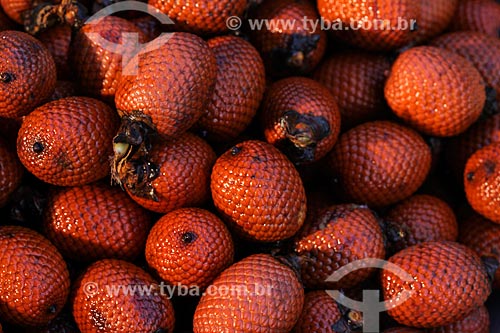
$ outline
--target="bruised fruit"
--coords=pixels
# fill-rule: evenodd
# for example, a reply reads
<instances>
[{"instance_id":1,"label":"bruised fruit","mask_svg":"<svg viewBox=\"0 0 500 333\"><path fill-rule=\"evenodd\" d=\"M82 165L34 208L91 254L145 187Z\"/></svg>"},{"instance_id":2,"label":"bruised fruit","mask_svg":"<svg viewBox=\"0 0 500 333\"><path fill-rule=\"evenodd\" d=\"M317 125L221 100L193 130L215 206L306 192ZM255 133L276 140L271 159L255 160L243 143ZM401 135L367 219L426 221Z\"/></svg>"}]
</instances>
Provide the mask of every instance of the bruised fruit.
<instances>
[{"instance_id":1,"label":"bruised fruit","mask_svg":"<svg viewBox=\"0 0 500 333\"><path fill-rule=\"evenodd\" d=\"M401 324L414 327L428 328L448 325L463 318L485 302L491 291L490 283L486 269L478 255L470 249L460 244L447 241L433 241L421 243L403 250L389 258L389 262L396 265L401 271L383 270L381 277L384 299L390 305L404 296L406 300L388 310L389 315ZM406 273L410 275L411 279L405 278Z\"/></svg>"},{"instance_id":2,"label":"bruised fruit","mask_svg":"<svg viewBox=\"0 0 500 333\"><path fill-rule=\"evenodd\" d=\"M62 186L75 186L87 184L109 175L109 159L112 154L112 142L113 136L119 124L117 115L109 106L95 99L84 97L69 97L47 103L39 107L24 119L17 140L17 151L20 159L24 166L39 179L50 184Z\"/></svg>"},{"instance_id":3,"label":"bruised fruit","mask_svg":"<svg viewBox=\"0 0 500 333\"><path fill-rule=\"evenodd\" d=\"M300 176L292 163L278 150L270 144L255 140L249 140L236 145L217 159L212 171L211 180L211 188L213 200L216 207L237 233L244 237L259 241L272 242L286 239L294 235L303 224L306 213L306 200L305 191Z\"/></svg>"},{"instance_id":4,"label":"bruised fruit","mask_svg":"<svg viewBox=\"0 0 500 333\"><path fill-rule=\"evenodd\" d=\"M0 226L0 247L2 251L0 255L0 281L0 315L2 319L17 325L26 326L39 326L48 324L62 309L68 297L70 284L69 274L66 264L58 251L46 238L34 231L23 227L11 226Z\"/></svg>"},{"instance_id":5,"label":"bruised fruit","mask_svg":"<svg viewBox=\"0 0 500 333\"><path fill-rule=\"evenodd\" d=\"M234 248L231 236L223 222L215 215L205 210L197 208L183 208L171 212L164 216L154 225L148 237L146 248L146 259L148 263L159 275L165 281L171 285L176 286L180 285L197 287L202 289L206 287L225 269L233 262Z\"/></svg>"},{"instance_id":6,"label":"bruised fruit","mask_svg":"<svg viewBox=\"0 0 500 333\"><path fill-rule=\"evenodd\" d=\"M119 260L107 259L96 262L90 266L86 270L76 283L72 302L73 314L81 333L94 333L106 331L120 333L134 332L141 333L162 332L169 333L173 332L174 322L174 309L163 287L156 282L149 274L133 264Z\"/></svg>"},{"instance_id":7,"label":"bruised fruit","mask_svg":"<svg viewBox=\"0 0 500 333\"><path fill-rule=\"evenodd\" d=\"M481 305L464 318L444 327L434 328L427 331L430 333L490 333L490 323L488 309L483 305Z\"/></svg>"},{"instance_id":8,"label":"bruised fruit","mask_svg":"<svg viewBox=\"0 0 500 333\"><path fill-rule=\"evenodd\" d=\"M54 190L49 197L44 218L44 230L46 235L61 252L64 256L73 260L91 262L99 259L112 258L128 260L134 260L144 249L145 244L150 224L150 216L143 208L138 205L124 192L118 188L112 188L108 185L97 183L78 187L72 187Z\"/></svg>"},{"instance_id":9,"label":"bruised fruit","mask_svg":"<svg viewBox=\"0 0 500 333\"><path fill-rule=\"evenodd\" d=\"M418 130L429 135L441 137L455 136L463 132L479 118L486 100L485 89L481 75L468 60L450 51L430 46L422 46L409 49L399 56L393 66L385 87L385 96L390 107L396 115Z\"/></svg>"},{"instance_id":10,"label":"bruised fruit","mask_svg":"<svg viewBox=\"0 0 500 333\"><path fill-rule=\"evenodd\" d=\"M54 89L56 82L56 67L53 59L49 51L40 41L25 33L16 31L7 30L0 32L0 117L17 118L28 114L51 95Z\"/></svg>"},{"instance_id":11,"label":"bruised fruit","mask_svg":"<svg viewBox=\"0 0 500 333\"><path fill-rule=\"evenodd\" d=\"M20 185L23 174L23 168L17 157L16 153L8 146L7 142L0 138L0 207L5 205L9 199L10 195L14 192L19 185Z\"/></svg>"},{"instance_id":12,"label":"bruised fruit","mask_svg":"<svg viewBox=\"0 0 500 333\"><path fill-rule=\"evenodd\" d=\"M245 258L231 266L220 274L218 278L208 287L210 292L203 295L196 309L193 324L195 333L208 332L266 332L270 333L289 332L294 326L300 317L304 302L304 290L295 273L291 268L269 255L265 254L257 254Z\"/></svg>"},{"instance_id":13,"label":"bruised fruit","mask_svg":"<svg viewBox=\"0 0 500 333\"><path fill-rule=\"evenodd\" d=\"M298 164L317 161L326 155L333 147L339 135L341 122L339 109L333 97L326 87L310 79L299 77L290 77L276 82L270 87L261 106L262 122L265 137L268 142L274 145L286 154L290 160Z\"/></svg>"},{"instance_id":14,"label":"bruised fruit","mask_svg":"<svg viewBox=\"0 0 500 333\"><path fill-rule=\"evenodd\" d=\"M500 4L494 0L460 0L452 22L450 26L450 30L455 31L476 31L495 37L500 37Z\"/></svg>"},{"instance_id":15,"label":"bruised fruit","mask_svg":"<svg viewBox=\"0 0 500 333\"><path fill-rule=\"evenodd\" d=\"M358 203L363 203L372 206L385 206L393 204L410 196L419 188L424 181L430 169L431 161L431 153L430 149L420 135L412 130L396 123L385 121L376 121L360 125L341 135L335 147L328 157L328 161L332 172L340 184L347 197Z\"/></svg>"}]
</instances>

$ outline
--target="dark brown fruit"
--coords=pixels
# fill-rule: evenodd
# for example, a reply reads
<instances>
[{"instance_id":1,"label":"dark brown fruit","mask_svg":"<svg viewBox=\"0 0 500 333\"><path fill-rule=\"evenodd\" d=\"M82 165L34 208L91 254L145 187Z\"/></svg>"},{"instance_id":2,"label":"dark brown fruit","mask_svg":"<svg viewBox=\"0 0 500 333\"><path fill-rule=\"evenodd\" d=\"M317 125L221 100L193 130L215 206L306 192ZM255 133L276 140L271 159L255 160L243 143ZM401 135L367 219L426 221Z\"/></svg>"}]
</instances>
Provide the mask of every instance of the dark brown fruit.
<instances>
[{"instance_id":1,"label":"dark brown fruit","mask_svg":"<svg viewBox=\"0 0 500 333\"><path fill-rule=\"evenodd\" d=\"M69 79L74 71L74 66L71 70L68 63L68 59L72 37L72 31L70 25L57 25L38 34L37 37L47 48L54 60L57 72L57 76L58 80ZM80 49L81 53L84 50Z\"/></svg>"},{"instance_id":2,"label":"dark brown fruit","mask_svg":"<svg viewBox=\"0 0 500 333\"><path fill-rule=\"evenodd\" d=\"M304 302L304 291L294 271L289 267L267 254L256 254L248 257L233 265L220 274L209 288L210 293L203 295L196 309L194 317L194 333L230 332L264 332L268 333L289 332L299 319Z\"/></svg>"},{"instance_id":3,"label":"dark brown fruit","mask_svg":"<svg viewBox=\"0 0 500 333\"><path fill-rule=\"evenodd\" d=\"M0 207L4 206L7 202L12 194L20 184L23 174L23 168L17 157L16 153L8 146L7 142L0 138Z\"/></svg>"},{"instance_id":4,"label":"dark brown fruit","mask_svg":"<svg viewBox=\"0 0 500 333\"><path fill-rule=\"evenodd\" d=\"M14 226L1 226L0 231L0 247L2 251L0 255L0 264L2 268L0 294L0 315L2 319L17 325L26 326L39 326L48 324L62 309L68 297L70 283L68 270L62 257L54 246L41 235L27 228Z\"/></svg>"},{"instance_id":5,"label":"dark brown fruit","mask_svg":"<svg viewBox=\"0 0 500 333\"><path fill-rule=\"evenodd\" d=\"M406 292L408 297L405 301L387 311L400 324L416 327L434 327L448 325L463 318L485 302L491 291L488 275L478 255L470 249L458 243L443 241L434 241L419 244L405 249L390 258L389 262L396 265L402 270L396 274L388 270L382 270L382 281L384 300L394 302ZM409 274L412 279L406 280L404 274Z\"/></svg>"},{"instance_id":6,"label":"dark brown fruit","mask_svg":"<svg viewBox=\"0 0 500 333\"><path fill-rule=\"evenodd\" d=\"M460 0L452 22L450 26L451 30L456 31L475 31L487 34L493 37L500 37L500 4L494 0Z\"/></svg>"},{"instance_id":7,"label":"dark brown fruit","mask_svg":"<svg viewBox=\"0 0 500 333\"><path fill-rule=\"evenodd\" d=\"M71 97L76 95L76 90L73 81L56 81L56 86L52 95L49 100L52 101L68 97Z\"/></svg>"},{"instance_id":8,"label":"dark brown fruit","mask_svg":"<svg viewBox=\"0 0 500 333\"><path fill-rule=\"evenodd\" d=\"M250 140L236 145L217 159L211 175L211 188L214 204L223 216L240 235L255 240L269 242L283 240L292 236L299 230L304 221L306 213L306 199L304 187L297 171L293 165L279 150L267 143L254 140Z\"/></svg>"},{"instance_id":9,"label":"dark brown fruit","mask_svg":"<svg viewBox=\"0 0 500 333\"><path fill-rule=\"evenodd\" d=\"M88 97L69 97L50 102L38 108L25 118L19 132L17 143L17 151L20 159L24 166L38 178L48 183L61 186L75 186L87 184L109 175L109 160L112 155L112 140L118 126L118 117L112 109L102 102Z\"/></svg>"},{"instance_id":10,"label":"dark brown fruit","mask_svg":"<svg viewBox=\"0 0 500 333\"><path fill-rule=\"evenodd\" d=\"M338 180L347 197L358 203L363 203L372 206L385 206L393 204L410 196L417 190L424 181L429 171L431 163L431 153L430 149L419 134L408 128L388 121L377 121L363 124L356 127L343 134L329 156L328 161L333 174Z\"/></svg>"},{"instance_id":11,"label":"dark brown fruit","mask_svg":"<svg viewBox=\"0 0 500 333\"><path fill-rule=\"evenodd\" d=\"M464 318L456 322L444 327L434 328L428 330L428 333L490 333L490 323L488 310L483 304Z\"/></svg>"},{"instance_id":12,"label":"dark brown fruit","mask_svg":"<svg viewBox=\"0 0 500 333\"><path fill-rule=\"evenodd\" d=\"M53 91L56 83L56 69L54 61L50 53L47 49L40 41L29 35L23 32L9 30L0 32L0 117L17 118L26 115L42 102L49 98Z\"/></svg>"},{"instance_id":13,"label":"dark brown fruit","mask_svg":"<svg viewBox=\"0 0 500 333\"><path fill-rule=\"evenodd\" d=\"M81 333L89 333L110 332L123 333L134 332L141 333L160 332L169 333L173 332L174 322L174 311L171 302L154 279L147 273L135 265L124 261L106 259L90 265L75 285L75 290L72 302L73 314Z\"/></svg>"}]
</instances>

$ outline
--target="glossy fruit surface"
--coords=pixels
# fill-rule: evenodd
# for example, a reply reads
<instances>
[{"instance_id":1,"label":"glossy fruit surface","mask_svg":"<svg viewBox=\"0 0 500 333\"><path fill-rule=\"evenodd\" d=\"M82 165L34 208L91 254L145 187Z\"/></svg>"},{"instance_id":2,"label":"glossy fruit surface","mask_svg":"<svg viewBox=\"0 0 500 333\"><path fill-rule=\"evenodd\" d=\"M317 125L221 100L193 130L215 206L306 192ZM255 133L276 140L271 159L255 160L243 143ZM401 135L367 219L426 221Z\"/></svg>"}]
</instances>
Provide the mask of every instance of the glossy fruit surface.
<instances>
[{"instance_id":1,"label":"glossy fruit surface","mask_svg":"<svg viewBox=\"0 0 500 333\"><path fill-rule=\"evenodd\" d=\"M206 287L225 269L233 262L234 248L230 233L222 221L215 215L205 210L197 208L182 208L164 215L153 227L148 237L146 248L146 259L148 263L159 275L162 279L172 285L195 286L202 289Z\"/></svg>"},{"instance_id":2,"label":"glossy fruit surface","mask_svg":"<svg viewBox=\"0 0 500 333\"><path fill-rule=\"evenodd\" d=\"M303 224L306 213L306 199L304 187L297 171L291 162L278 150L270 144L255 140L249 140L235 146L218 158L213 168L211 178L211 186L212 196L215 205L222 215L238 233L245 237L260 241L276 241L285 239L294 235Z\"/></svg>"},{"instance_id":3,"label":"glossy fruit surface","mask_svg":"<svg viewBox=\"0 0 500 333\"><path fill-rule=\"evenodd\" d=\"M17 157L16 153L10 148L5 140L0 139L0 207L6 204L10 196L20 184L23 174L23 168Z\"/></svg>"},{"instance_id":4,"label":"glossy fruit surface","mask_svg":"<svg viewBox=\"0 0 500 333\"><path fill-rule=\"evenodd\" d=\"M490 333L490 323L488 309L484 305L480 306L464 318L456 322L444 327L432 328L427 332L431 333Z\"/></svg>"},{"instance_id":5,"label":"glossy fruit surface","mask_svg":"<svg viewBox=\"0 0 500 333\"><path fill-rule=\"evenodd\" d=\"M304 302L304 291L294 271L289 267L267 254L256 254L248 257L234 264L220 274L210 287L211 292L204 295L197 306L193 321L195 333L220 331L241 332L266 332L273 333L290 331L299 319Z\"/></svg>"},{"instance_id":6,"label":"glossy fruit surface","mask_svg":"<svg viewBox=\"0 0 500 333\"><path fill-rule=\"evenodd\" d=\"M463 132L479 118L486 100L485 89L481 75L470 62L452 52L439 48L427 46L422 46L409 49L399 56L393 66L385 87L385 96L390 107L396 115L421 132L432 136L447 137L457 135Z\"/></svg>"},{"instance_id":7,"label":"glossy fruit surface","mask_svg":"<svg viewBox=\"0 0 500 333\"><path fill-rule=\"evenodd\" d=\"M450 26L451 30L460 31L475 31L487 34L493 37L498 37L499 35L500 23L498 19L500 15L500 4L494 0L460 0L454 16L455 17Z\"/></svg>"},{"instance_id":8,"label":"glossy fruit surface","mask_svg":"<svg viewBox=\"0 0 500 333\"><path fill-rule=\"evenodd\" d=\"M23 227L11 226L0 226L0 247L2 251L0 255L1 278L0 291L0 315L3 320L22 326L39 326L47 324L61 311L68 297L70 284L69 275L65 262L57 250L46 238L34 231Z\"/></svg>"},{"instance_id":9,"label":"glossy fruit surface","mask_svg":"<svg viewBox=\"0 0 500 333\"><path fill-rule=\"evenodd\" d=\"M50 102L38 108L25 118L21 127L17 141L17 151L20 159L24 166L38 178L48 183L61 186L74 186L87 184L102 178L109 174L109 159L112 154L112 140L118 126L118 117L112 109L102 102L88 97L70 97Z\"/></svg>"}]
</instances>

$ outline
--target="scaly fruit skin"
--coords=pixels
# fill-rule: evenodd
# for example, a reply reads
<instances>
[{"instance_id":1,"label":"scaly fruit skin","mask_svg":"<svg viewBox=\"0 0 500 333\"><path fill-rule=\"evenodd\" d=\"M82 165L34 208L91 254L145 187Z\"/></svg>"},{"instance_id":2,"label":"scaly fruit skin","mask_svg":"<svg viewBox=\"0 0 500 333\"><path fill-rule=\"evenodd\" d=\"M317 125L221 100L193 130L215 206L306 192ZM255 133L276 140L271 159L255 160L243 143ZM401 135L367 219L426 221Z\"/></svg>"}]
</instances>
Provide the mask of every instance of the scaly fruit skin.
<instances>
[{"instance_id":1,"label":"scaly fruit skin","mask_svg":"<svg viewBox=\"0 0 500 333\"><path fill-rule=\"evenodd\" d=\"M460 0L452 22L449 28L453 31L476 31L495 37L499 37L500 26L500 22L497 17L500 17L500 4L494 0Z\"/></svg>"},{"instance_id":2,"label":"scaly fruit skin","mask_svg":"<svg viewBox=\"0 0 500 333\"><path fill-rule=\"evenodd\" d=\"M317 5L320 14L324 20L334 23L339 21L344 22L341 31L334 31L335 37L339 38L356 46L366 49L383 51L398 49L410 43L415 37L415 33L411 26L416 21L418 25L420 17L420 1L403 0L399 1L385 0L354 1L350 0L318 0ZM398 27L398 20L403 20L408 23L407 27ZM361 25L362 29L356 29L357 22L367 22L371 24ZM390 22L389 27L381 27L381 22ZM352 23L355 29L345 30L346 26L348 29Z\"/></svg>"},{"instance_id":3,"label":"scaly fruit skin","mask_svg":"<svg viewBox=\"0 0 500 333\"><path fill-rule=\"evenodd\" d=\"M125 33L132 34L134 43L144 44L147 39L143 32L132 23L123 18L112 16L107 16L94 23L85 24L76 34L71 45L70 59L78 85L80 89L81 93L100 98L112 102L119 82L122 76L122 70L126 63L135 54L137 45L131 43L132 41L126 41L124 37ZM115 43L114 50L111 50L100 41L103 38L110 43Z\"/></svg>"},{"instance_id":4,"label":"scaly fruit skin","mask_svg":"<svg viewBox=\"0 0 500 333\"><path fill-rule=\"evenodd\" d=\"M162 29L164 28L160 22L154 17L150 15L146 14L139 17L129 19L137 28L139 28L146 37L147 42L151 41L157 37L162 33Z\"/></svg>"},{"instance_id":5,"label":"scaly fruit skin","mask_svg":"<svg viewBox=\"0 0 500 333\"><path fill-rule=\"evenodd\" d=\"M49 51L40 41L25 33L16 31L7 30L0 33L0 117L17 118L28 114L37 106L49 97L53 92L56 82L56 67L53 59Z\"/></svg>"},{"instance_id":6,"label":"scaly fruit skin","mask_svg":"<svg viewBox=\"0 0 500 333\"><path fill-rule=\"evenodd\" d=\"M345 204L332 206L324 210L315 221L304 227L295 239L295 252L300 259L302 279L305 286L309 288L322 288L335 289L352 287L367 279L374 269L362 269L354 271L336 283L324 281L340 268L354 261L370 258L384 259L385 255L384 243L382 231L373 212L365 206Z\"/></svg>"},{"instance_id":7,"label":"scaly fruit skin","mask_svg":"<svg viewBox=\"0 0 500 333\"><path fill-rule=\"evenodd\" d=\"M217 77L214 90L206 111L198 122L198 127L205 132L208 140L221 142L227 142L234 139L248 127L256 113L264 94L265 84L265 72L263 63L259 54L253 46L242 38L231 36L220 36L207 41L217 60Z\"/></svg>"},{"instance_id":8,"label":"scaly fruit skin","mask_svg":"<svg viewBox=\"0 0 500 333\"><path fill-rule=\"evenodd\" d=\"M94 183L86 186L64 188L54 190L49 197L44 216L44 231L47 236L65 257L79 261L91 262L101 259L112 258L132 261L143 251L151 221L148 212L134 202L125 192L118 188L113 188L106 184Z\"/></svg>"},{"instance_id":9,"label":"scaly fruit skin","mask_svg":"<svg viewBox=\"0 0 500 333\"><path fill-rule=\"evenodd\" d=\"M58 80L66 79L70 79L73 71L74 70L69 68L68 59L72 37L72 28L68 25L57 25L38 34L37 37L47 48L54 60L56 68ZM84 50L80 49L81 53Z\"/></svg>"},{"instance_id":10,"label":"scaly fruit skin","mask_svg":"<svg viewBox=\"0 0 500 333\"><path fill-rule=\"evenodd\" d=\"M70 284L69 273L61 255L57 250L46 238L34 231L23 227L13 226L1 226L0 231L0 247L3 251L0 255L1 278L0 293L0 315L2 319L17 325L26 326L40 326L48 324L62 309L68 297Z\"/></svg>"},{"instance_id":11,"label":"scaly fruit skin","mask_svg":"<svg viewBox=\"0 0 500 333\"><path fill-rule=\"evenodd\" d=\"M464 31L445 34L431 41L431 45L443 48L453 52L469 60L479 72L487 85L495 90L497 95L497 101L500 102L500 76L497 74L500 73L500 39L486 35L482 33L469 31Z\"/></svg>"},{"instance_id":12,"label":"scaly fruit skin","mask_svg":"<svg viewBox=\"0 0 500 333\"><path fill-rule=\"evenodd\" d=\"M19 161L17 156L15 152L11 150L10 146L8 146L7 142L0 138L0 207L4 206L7 202L10 196L16 189L20 185L23 174L23 169L22 165Z\"/></svg>"},{"instance_id":13,"label":"scaly fruit skin","mask_svg":"<svg viewBox=\"0 0 500 333\"><path fill-rule=\"evenodd\" d=\"M444 327L434 328L428 330L428 333L490 333L490 322L488 310L484 305L481 305L467 316L464 318L456 322Z\"/></svg>"},{"instance_id":14,"label":"scaly fruit skin","mask_svg":"<svg viewBox=\"0 0 500 333\"><path fill-rule=\"evenodd\" d=\"M133 264L119 260L106 259L97 262L88 267L84 273L75 284L75 289L72 301L73 315L81 333L95 333L106 331L120 333L134 332L139 333L149 333L159 331L169 333L173 332L174 322L174 309L167 295L162 295L162 290L156 281L147 273ZM137 288L135 294L130 292L126 295L124 290L128 288ZM151 293L139 293L139 288L154 291Z\"/></svg>"},{"instance_id":15,"label":"scaly fruit skin","mask_svg":"<svg viewBox=\"0 0 500 333\"><path fill-rule=\"evenodd\" d=\"M173 141L157 141L150 153L149 159L160 169L157 177L149 182L156 196L157 200L136 193L125 185L125 189L134 201L149 210L160 213L166 213L182 207L197 206L205 203L210 194L210 177L211 169L216 160L216 156L210 145L196 135L186 132Z\"/></svg>"},{"instance_id":16,"label":"scaly fruit skin","mask_svg":"<svg viewBox=\"0 0 500 333\"><path fill-rule=\"evenodd\" d=\"M75 186L87 184L102 178L110 173L109 159L113 152L112 143L113 136L119 125L118 116L109 106L95 99L84 97L68 97L44 104L24 118L17 140L17 151L20 159L24 166L39 179L50 184L62 186Z\"/></svg>"},{"instance_id":17,"label":"scaly fruit skin","mask_svg":"<svg viewBox=\"0 0 500 333\"><path fill-rule=\"evenodd\" d=\"M416 36L415 40L420 43L439 35L450 25L458 5L459 0L422 0L420 8L420 20L417 22L418 26L416 32Z\"/></svg>"},{"instance_id":18,"label":"scaly fruit skin","mask_svg":"<svg viewBox=\"0 0 500 333\"><path fill-rule=\"evenodd\" d=\"M424 332L420 330L415 328L403 327L394 327L396 328L391 328L383 331L383 333L422 333Z\"/></svg>"},{"instance_id":19,"label":"scaly fruit skin","mask_svg":"<svg viewBox=\"0 0 500 333\"><path fill-rule=\"evenodd\" d=\"M384 220L390 223L393 223L395 228L403 232L403 236L394 242L394 250L398 251L404 248L428 241L437 241L441 240L456 241L458 236L458 226L454 212L445 202L438 198L430 195L414 195L391 209L385 216Z\"/></svg>"},{"instance_id":20,"label":"scaly fruit skin","mask_svg":"<svg viewBox=\"0 0 500 333\"><path fill-rule=\"evenodd\" d=\"M33 328L28 328L21 333L82 333L78 329L73 317L71 313L64 309L61 313L46 326Z\"/></svg>"},{"instance_id":21,"label":"scaly fruit skin","mask_svg":"<svg viewBox=\"0 0 500 333\"><path fill-rule=\"evenodd\" d=\"M390 107L396 115L418 130L429 135L441 137L455 136L463 132L479 118L486 100L485 89L481 75L468 60L450 51L430 46L422 46L409 49L399 56L393 66L385 87L385 96Z\"/></svg>"},{"instance_id":22,"label":"scaly fruit skin","mask_svg":"<svg viewBox=\"0 0 500 333\"><path fill-rule=\"evenodd\" d=\"M289 77L276 82L269 87L261 107L262 117L261 121L266 140L284 152L290 160L298 164L315 162L324 157L333 147L340 133L341 118L339 109L335 100L327 88L313 80L301 77Z\"/></svg>"},{"instance_id":23,"label":"scaly fruit skin","mask_svg":"<svg viewBox=\"0 0 500 333\"><path fill-rule=\"evenodd\" d=\"M305 191L300 176L291 162L277 149L268 143L250 139L235 146L218 158L213 168L211 178L211 188L214 204L224 217L240 236L259 241L270 242L283 240L292 236L299 230L304 221L306 213L306 200Z\"/></svg>"},{"instance_id":24,"label":"scaly fruit skin","mask_svg":"<svg viewBox=\"0 0 500 333\"><path fill-rule=\"evenodd\" d=\"M495 143L482 148L472 155L467 162L464 173L465 192L469 203L475 211L494 222L500 224L500 143Z\"/></svg>"},{"instance_id":25,"label":"scaly fruit skin","mask_svg":"<svg viewBox=\"0 0 500 333\"><path fill-rule=\"evenodd\" d=\"M383 97L383 87L391 68L391 62L388 57L361 51L346 51L331 56L321 63L313 74L313 78L324 85L330 90L340 109L342 124L342 128L348 129L361 123L381 118L389 114L387 104Z\"/></svg>"},{"instance_id":26,"label":"scaly fruit skin","mask_svg":"<svg viewBox=\"0 0 500 333\"><path fill-rule=\"evenodd\" d=\"M500 263L500 225L492 222L477 214L474 214L459 226L459 241L463 244L474 250L480 257L491 257L496 258ZM496 270L493 287L497 289L500 288L500 268Z\"/></svg>"},{"instance_id":27,"label":"scaly fruit skin","mask_svg":"<svg viewBox=\"0 0 500 333\"><path fill-rule=\"evenodd\" d=\"M302 75L310 73L320 62L326 50L327 39L326 32L306 22L317 22L319 17L313 5L308 0L277 0L263 2L250 17L256 20L267 20L273 28L269 29L265 26L261 29L255 29L249 32L252 43L262 55L266 69L266 73L276 77L284 77L292 75ZM285 25L286 23L294 22L292 25Z\"/></svg>"},{"instance_id":28,"label":"scaly fruit skin","mask_svg":"<svg viewBox=\"0 0 500 333\"><path fill-rule=\"evenodd\" d=\"M338 180L343 190L347 196L356 202L366 204L370 206L385 206L393 204L410 196L418 189L425 179L430 169L431 163L431 153L430 149L419 134L408 128L398 124L386 121L376 121L360 125L341 135L335 147L328 157L328 161L333 174Z\"/></svg>"},{"instance_id":29,"label":"scaly fruit skin","mask_svg":"<svg viewBox=\"0 0 500 333\"><path fill-rule=\"evenodd\" d=\"M433 241L419 244L405 249L392 256L388 261L397 266L412 277L411 281L405 281L404 277L387 270L382 271L381 279L383 290L384 300L392 302L405 291L409 292L407 300L393 308L388 310L389 315L403 325L426 328L448 325L466 316L472 311L485 302L491 291L490 284L486 270L478 255L472 250L461 244L445 241Z\"/></svg>"},{"instance_id":30,"label":"scaly fruit skin","mask_svg":"<svg viewBox=\"0 0 500 333\"><path fill-rule=\"evenodd\" d=\"M183 208L171 212L163 216L154 226L148 236L145 253L148 264L158 273L161 278L171 285L195 286L201 289L206 287L225 269L232 264L234 255L234 247L230 233L222 221L216 216L208 211L197 208Z\"/></svg>"},{"instance_id":31,"label":"scaly fruit skin","mask_svg":"<svg viewBox=\"0 0 500 333\"><path fill-rule=\"evenodd\" d=\"M269 333L288 332L293 328L300 316L304 302L304 290L295 273L292 269L271 256L266 254L256 254L245 258L231 266L220 274L218 278L209 287L210 292L203 295L196 309L193 322L195 333L228 332L242 332Z\"/></svg>"},{"instance_id":32,"label":"scaly fruit skin","mask_svg":"<svg viewBox=\"0 0 500 333\"><path fill-rule=\"evenodd\" d=\"M247 0L229 0L215 1L205 0L194 2L181 2L174 0L148 0L149 4L159 9L159 11L166 15L176 23L177 31L188 31L199 34L220 34L228 31L227 20L234 16L242 16L247 6Z\"/></svg>"},{"instance_id":33,"label":"scaly fruit skin","mask_svg":"<svg viewBox=\"0 0 500 333\"><path fill-rule=\"evenodd\" d=\"M292 331L292 333L336 333L333 327L338 322L342 320L342 314L335 300L324 291L312 291L305 294L304 306L300 317L296 325Z\"/></svg>"},{"instance_id":34,"label":"scaly fruit skin","mask_svg":"<svg viewBox=\"0 0 500 333\"><path fill-rule=\"evenodd\" d=\"M150 117L159 134L170 138L174 138L191 127L201 116L205 110L211 97L216 80L217 68L215 57L206 42L197 36L187 33L176 32L175 34L159 37L155 42L158 48L139 54L138 59L137 75L124 75L119 82L115 96L115 102L120 115L127 115L141 113ZM136 67L136 63L130 61L123 71L130 72Z\"/></svg>"}]
</instances>

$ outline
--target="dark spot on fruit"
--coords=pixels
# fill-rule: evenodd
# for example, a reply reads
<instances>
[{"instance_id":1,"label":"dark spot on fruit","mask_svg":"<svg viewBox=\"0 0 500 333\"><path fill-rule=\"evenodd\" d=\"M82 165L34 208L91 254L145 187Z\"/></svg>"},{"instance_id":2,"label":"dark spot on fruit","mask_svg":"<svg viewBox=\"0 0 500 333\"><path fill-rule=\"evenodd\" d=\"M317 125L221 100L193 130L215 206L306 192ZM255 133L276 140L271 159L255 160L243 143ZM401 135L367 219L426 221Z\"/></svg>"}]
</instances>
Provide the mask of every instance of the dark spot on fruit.
<instances>
[{"instance_id":1,"label":"dark spot on fruit","mask_svg":"<svg viewBox=\"0 0 500 333\"><path fill-rule=\"evenodd\" d=\"M276 76L284 76L296 72L301 73L307 70L306 65L310 53L317 49L318 44L321 38L319 34L303 34L295 33L290 35L286 46L277 47L271 50L270 55L270 59L272 66L275 71Z\"/></svg>"},{"instance_id":2,"label":"dark spot on fruit","mask_svg":"<svg viewBox=\"0 0 500 333\"><path fill-rule=\"evenodd\" d=\"M0 81L2 81L4 83L9 83L15 80L15 75L11 73L7 72L4 72L0 73Z\"/></svg>"},{"instance_id":3,"label":"dark spot on fruit","mask_svg":"<svg viewBox=\"0 0 500 333\"><path fill-rule=\"evenodd\" d=\"M486 160L483 165L483 166L485 170L487 175L490 175L494 173L495 172L496 164L495 162L490 160Z\"/></svg>"},{"instance_id":4,"label":"dark spot on fruit","mask_svg":"<svg viewBox=\"0 0 500 333\"><path fill-rule=\"evenodd\" d=\"M261 162L263 160L258 156L253 156L253 160L257 162Z\"/></svg>"},{"instance_id":5,"label":"dark spot on fruit","mask_svg":"<svg viewBox=\"0 0 500 333\"><path fill-rule=\"evenodd\" d=\"M236 146L232 147L230 152L232 156L235 156L240 153L242 149L239 147Z\"/></svg>"},{"instance_id":6,"label":"dark spot on fruit","mask_svg":"<svg viewBox=\"0 0 500 333\"><path fill-rule=\"evenodd\" d=\"M33 144L33 148L32 148L35 153L40 153L44 151L44 145L40 142L36 142Z\"/></svg>"},{"instance_id":7,"label":"dark spot on fruit","mask_svg":"<svg viewBox=\"0 0 500 333\"><path fill-rule=\"evenodd\" d=\"M55 305L51 305L47 310L48 313L51 314L55 314L57 311L57 306Z\"/></svg>"},{"instance_id":8,"label":"dark spot on fruit","mask_svg":"<svg viewBox=\"0 0 500 333\"><path fill-rule=\"evenodd\" d=\"M181 239L184 244L190 244L194 242L197 238L197 234L191 231L189 231L182 234Z\"/></svg>"},{"instance_id":9,"label":"dark spot on fruit","mask_svg":"<svg viewBox=\"0 0 500 333\"><path fill-rule=\"evenodd\" d=\"M468 181L472 181L474 178L474 172L469 172L466 176L466 177Z\"/></svg>"},{"instance_id":10,"label":"dark spot on fruit","mask_svg":"<svg viewBox=\"0 0 500 333\"><path fill-rule=\"evenodd\" d=\"M66 153L63 152L62 151L56 159L56 164L60 166L64 169L70 169L72 166L72 164Z\"/></svg>"}]
</instances>

